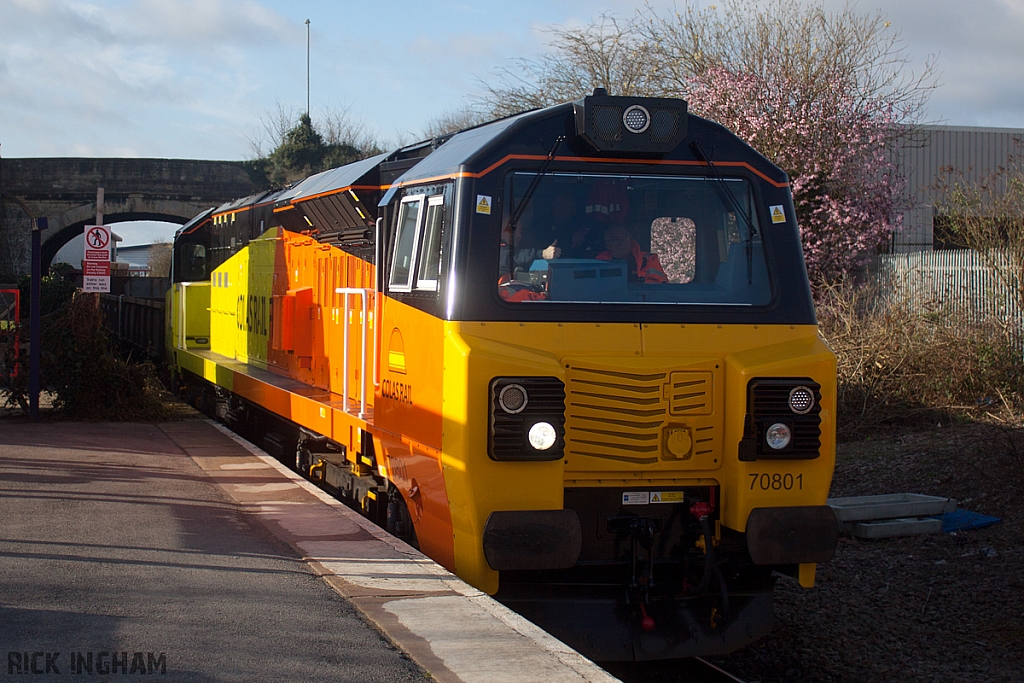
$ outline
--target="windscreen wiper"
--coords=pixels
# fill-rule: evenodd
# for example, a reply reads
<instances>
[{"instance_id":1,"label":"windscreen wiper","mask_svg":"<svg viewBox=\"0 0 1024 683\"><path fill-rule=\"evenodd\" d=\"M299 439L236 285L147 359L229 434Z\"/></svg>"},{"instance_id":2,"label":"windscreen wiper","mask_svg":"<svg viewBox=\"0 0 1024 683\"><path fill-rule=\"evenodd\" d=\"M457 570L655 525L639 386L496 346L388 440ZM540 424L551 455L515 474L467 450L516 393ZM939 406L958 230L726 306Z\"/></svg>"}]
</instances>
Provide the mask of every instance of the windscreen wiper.
<instances>
[{"instance_id":1,"label":"windscreen wiper","mask_svg":"<svg viewBox=\"0 0 1024 683\"><path fill-rule=\"evenodd\" d=\"M509 231L510 273L514 273L515 238L514 234L517 223L537 188L541 179L546 173L561 143L565 140L565 136L559 136L552 147L538 172L532 180L518 206L513 208L508 227Z\"/></svg>"},{"instance_id":2,"label":"windscreen wiper","mask_svg":"<svg viewBox=\"0 0 1024 683\"><path fill-rule=\"evenodd\" d=\"M709 167L720 189L739 216L746 222L748 229L748 237L746 250L748 277L748 286L752 285L752 247L751 242L758 232L749 213L734 195L730 186L697 140L691 142L690 147L694 154Z\"/></svg>"}]
</instances>

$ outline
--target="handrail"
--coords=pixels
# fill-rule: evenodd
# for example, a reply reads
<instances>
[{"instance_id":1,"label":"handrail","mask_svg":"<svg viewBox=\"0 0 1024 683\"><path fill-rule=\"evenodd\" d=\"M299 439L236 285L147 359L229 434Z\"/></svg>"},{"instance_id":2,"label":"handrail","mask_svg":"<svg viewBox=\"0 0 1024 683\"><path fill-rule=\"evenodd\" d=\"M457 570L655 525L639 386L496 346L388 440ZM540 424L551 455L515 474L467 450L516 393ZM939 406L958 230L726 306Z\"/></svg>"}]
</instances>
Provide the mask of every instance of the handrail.
<instances>
[{"instance_id":1,"label":"handrail","mask_svg":"<svg viewBox=\"0 0 1024 683\"><path fill-rule=\"evenodd\" d=\"M343 344L344 348L343 357L343 411L349 414L349 393L348 389L349 377L349 312L349 295L359 295L361 299L361 322L362 330L361 353L360 382L360 411L358 415L361 419L367 416L367 389L366 385L368 326L368 298L371 290L364 288L336 288L335 292L344 296L343 317L344 321ZM376 329L376 319L373 325ZM378 352L375 347L374 353Z\"/></svg>"}]
</instances>

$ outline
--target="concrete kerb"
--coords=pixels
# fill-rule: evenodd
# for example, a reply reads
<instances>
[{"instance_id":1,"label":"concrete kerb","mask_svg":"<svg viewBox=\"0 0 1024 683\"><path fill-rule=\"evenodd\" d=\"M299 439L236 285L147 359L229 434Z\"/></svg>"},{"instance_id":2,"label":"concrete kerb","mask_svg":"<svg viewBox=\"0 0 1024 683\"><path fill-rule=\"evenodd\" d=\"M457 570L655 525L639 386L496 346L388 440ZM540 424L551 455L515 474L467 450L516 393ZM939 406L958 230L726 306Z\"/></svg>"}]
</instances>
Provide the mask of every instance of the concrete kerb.
<instances>
[{"instance_id":1,"label":"concrete kerb","mask_svg":"<svg viewBox=\"0 0 1024 683\"><path fill-rule=\"evenodd\" d=\"M212 420L208 423L246 450L275 473L288 480L289 486L220 484L227 492L277 536L297 550L318 575L359 609L365 617L441 683L485 683L546 680L550 683L611 683L618 680L557 639L477 589L469 585L409 545L392 536L252 444ZM331 509L310 509L288 492L297 487ZM258 471L239 464L222 466L221 472ZM266 500L265 494L283 493L280 500Z\"/></svg>"}]
</instances>

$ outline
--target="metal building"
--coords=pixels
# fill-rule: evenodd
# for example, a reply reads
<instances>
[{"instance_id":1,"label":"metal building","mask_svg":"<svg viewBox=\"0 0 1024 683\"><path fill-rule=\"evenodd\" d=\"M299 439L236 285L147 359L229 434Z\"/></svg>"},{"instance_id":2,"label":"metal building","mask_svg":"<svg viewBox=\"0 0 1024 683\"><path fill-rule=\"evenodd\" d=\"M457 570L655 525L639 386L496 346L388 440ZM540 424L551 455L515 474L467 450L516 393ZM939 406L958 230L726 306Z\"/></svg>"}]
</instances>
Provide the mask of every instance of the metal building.
<instances>
[{"instance_id":1,"label":"metal building","mask_svg":"<svg viewBox=\"0 0 1024 683\"><path fill-rule=\"evenodd\" d=\"M892 253L906 253L933 249L935 242L935 224L942 211L936 207L935 188L947 167L958 170L966 181L976 183L995 173L1015 156L1024 155L1024 129L941 126L923 126L898 152L898 163L907 180L906 197L907 205L913 208L904 212L903 229L893 237Z\"/></svg>"}]
</instances>

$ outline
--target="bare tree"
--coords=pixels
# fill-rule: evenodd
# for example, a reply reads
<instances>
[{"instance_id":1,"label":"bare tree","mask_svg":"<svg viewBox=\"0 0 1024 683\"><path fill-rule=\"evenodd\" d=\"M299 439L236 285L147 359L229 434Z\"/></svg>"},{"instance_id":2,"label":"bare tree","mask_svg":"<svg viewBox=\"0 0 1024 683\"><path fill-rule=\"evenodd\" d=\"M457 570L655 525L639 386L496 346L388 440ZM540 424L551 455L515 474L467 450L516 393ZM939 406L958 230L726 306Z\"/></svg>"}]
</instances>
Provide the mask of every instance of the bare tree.
<instances>
[{"instance_id":1,"label":"bare tree","mask_svg":"<svg viewBox=\"0 0 1024 683\"><path fill-rule=\"evenodd\" d=\"M580 27L553 27L549 29L552 51L535 59L518 59L499 70L493 83L484 83L486 94L478 98L475 104L495 118L581 98L600 86L614 95L655 95L661 92L659 68L653 58L653 47L645 38L636 21L604 13L597 22Z\"/></svg>"},{"instance_id":2,"label":"bare tree","mask_svg":"<svg viewBox=\"0 0 1024 683\"><path fill-rule=\"evenodd\" d=\"M453 108L445 110L438 116L430 120L423 131L424 137L433 138L471 128L493 118L473 105L468 105L461 108Z\"/></svg>"},{"instance_id":3,"label":"bare tree","mask_svg":"<svg viewBox=\"0 0 1024 683\"><path fill-rule=\"evenodd\" d=\"M357 149L368 155L376 154L382 151L378 142L375 137L367 128L364 122L352 117L350 107L346 106L342 108L329 108L321 110L317 118L316 128L323 138L326 144L331 145L349 146Z\"/></svg>"},{"instance_id":4,"label":"bare tree","mask_svg":"<svg viewBox=\"0 0 1024 683\"><path fill-rule=\"evenodd\" d=\"M251 136L247 136L250 147L250 151L254 159L262 158L268 155L284 141L288 132L294 128L299 118L300 112L294 107L286 105L277 100L273 110L266 110L259 113L260 127Z\"/></svg>"},{"instance_id":5,"label":"bare tree","mask_svg":"<svg viewBox=\"0 0 1024 683\"><path fill-rule=\"evenodd\" d=\"M789 96L808 102L842 91L854 100L855 105L886 103L906 123L918 123L928 98L936 86L935 57L929 57L918 74L909 69L911 60L899 30L893 29L880 10L862 15L850 2L834 13L827 12L822 4L804 5L794 0L771 0L764 5L737 0L725 0L704 8L689 0L682 11L660 14L648 5L634 25L641 32L654 57L661 91L672 96L688 97L693 80L704 77L710 69L724 68L732 72L753 76L769 84L783 81L801 86Z\"/></svg>"}]
</instances>

